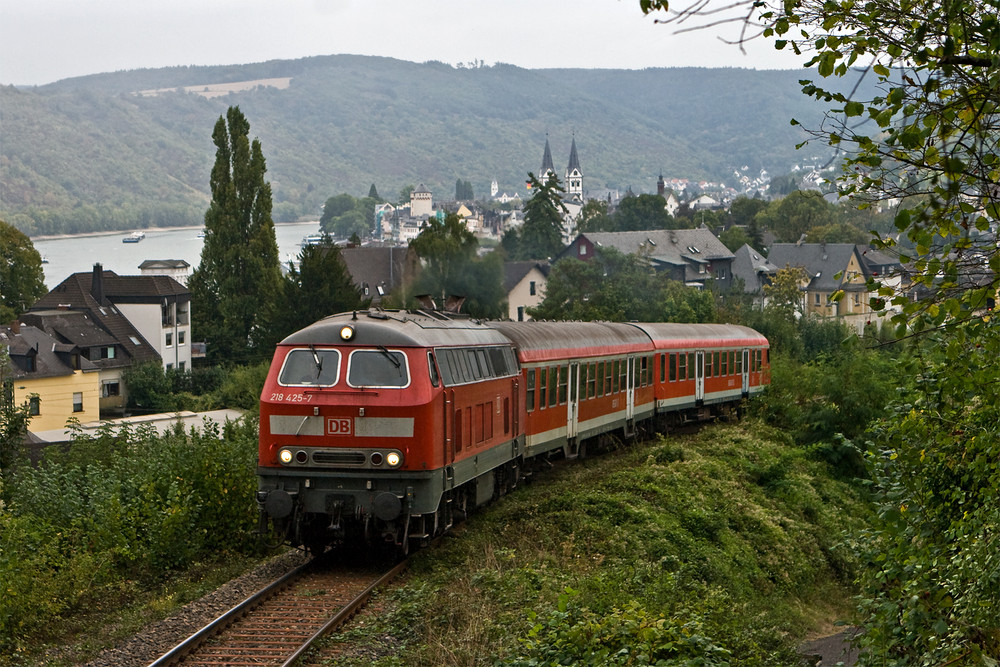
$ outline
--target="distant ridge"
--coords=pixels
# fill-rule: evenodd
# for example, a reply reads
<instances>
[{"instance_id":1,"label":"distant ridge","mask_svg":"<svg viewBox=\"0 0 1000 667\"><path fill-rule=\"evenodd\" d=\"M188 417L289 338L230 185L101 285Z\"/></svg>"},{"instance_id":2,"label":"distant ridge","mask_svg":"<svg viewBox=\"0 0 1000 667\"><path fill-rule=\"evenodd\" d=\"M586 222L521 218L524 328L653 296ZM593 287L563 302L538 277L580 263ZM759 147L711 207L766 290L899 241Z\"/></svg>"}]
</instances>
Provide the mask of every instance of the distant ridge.
<instances>
[{"instance_id":1,"label":"distant ridge","mask_svg":"<svg viewBox=\"0 0 1000 667\"><path fill-rule=\"evenodd\" d=\"M457 68L438 62L418 64L381 57L339 55L241 65L134 70L72 78L36 88L0 87L4 142L0 142L0 216L31 235L200 224L209 198L208 179L214 155L210 131L227 106L239 104L263 144L278 220L317 217L326 198L343 192L362 197L373 182L381 194L393 200L404 186L425 183L438 201L452 199L456 179L471 181L477 197L487 196L493 178L502 192L523 192L526 173L538 171L547 134L558 174L564 172L575 135L587 196L604 196L609 190L653 193L658 175L724 181L743 165L780 174L812 157L793 148L806 137L789 119L817 125L823 108L799 92L803 71L761 71L737 69L531 70L503 64L477 68Z\"/></svg>"}]
</instances>

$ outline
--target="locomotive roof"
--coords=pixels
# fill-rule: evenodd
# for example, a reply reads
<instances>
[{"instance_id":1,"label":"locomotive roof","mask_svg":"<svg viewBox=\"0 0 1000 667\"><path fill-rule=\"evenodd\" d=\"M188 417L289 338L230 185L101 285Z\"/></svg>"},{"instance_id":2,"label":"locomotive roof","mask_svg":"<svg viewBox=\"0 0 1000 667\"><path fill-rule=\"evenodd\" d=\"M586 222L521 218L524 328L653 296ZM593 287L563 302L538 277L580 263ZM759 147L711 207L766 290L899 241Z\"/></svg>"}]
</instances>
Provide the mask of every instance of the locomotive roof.
<instances>
[{"instance_id":1,"label":"locomotive roof","mask_svg":"<svg viewBox=\"0 0 1000 667\"><path fill-rule=\"evenodd\" d=\"M363 346L433 347L471 345L510 344L509 340L492 328L472 319L454 319L442 314L417 311L385 311L372 309L328 316L290 335L281 341L281 345L342 345L341 331L346 324L352 326L355 332L348 344Z\"/></svg>"},{"instance_id":2,"label":"locomotive roof","mask_svg":"<svg viewBox=\"0 0 1000 667\"><path fill-rule=\"evenodd\" d=\"M570 350L582 356L594 356L652 349L649 336L642 331L626 324L603 322L541 322L537 321L517 322L503 322L489 323L515 343L522 361L529 362L563 357L565 352Z\"/></svg>"}]
</instances>

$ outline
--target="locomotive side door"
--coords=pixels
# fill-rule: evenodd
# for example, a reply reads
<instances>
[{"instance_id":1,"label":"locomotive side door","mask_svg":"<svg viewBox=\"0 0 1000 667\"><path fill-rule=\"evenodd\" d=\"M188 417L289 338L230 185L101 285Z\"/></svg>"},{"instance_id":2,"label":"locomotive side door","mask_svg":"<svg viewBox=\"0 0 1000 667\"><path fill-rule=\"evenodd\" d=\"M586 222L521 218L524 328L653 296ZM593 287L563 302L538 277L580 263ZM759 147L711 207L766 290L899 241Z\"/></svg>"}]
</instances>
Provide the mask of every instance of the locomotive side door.
<instances>
[{"instance_id":1,"label":"locomotive side door","mask_svg":"<svg viewBox=\"0 0 1000 667\"><path fill-rule=\"evenodd\" d=\"M627 362L626 400L626 418L631 421L634 417L635 407L635 397L634 393L635 387L635 379L636 357L628 357Z\"/></svg>"},{"instance_id":2,"label":"locomotive side door","mask_svg":"<svg viewBox=\"0 0 1000 667\"><path fill-rule=\"evenodd\" d=\"M705 370L704 351L696 351L695 383L695 396L696 404L700 405L704 399L705 389Z\"/></svg>"},{"instance_id":3,"label":"locomotive side door","mask_svg":"<svg viewBox=\"0 0 1000 667\"><path fill-rule=\"evenodd\" d=\"M579 392L578 388L579 380L579 363L571 363L569 367L569 392L567 404L567 439L571 439L576 437L578 433L579 407Z\"/></svg>"},{"instance_id":4,"label":"locomotive side door","mask_svg":"<svg viewBox=\"0 0 1000 667\"><path fill-rule=\"evenodd\" d=\"M742 392L745 397L749 393L750 381L750 350L745 348L742 352L742 367L741 371L742 381Z\"/></svg>"}]
</instances>

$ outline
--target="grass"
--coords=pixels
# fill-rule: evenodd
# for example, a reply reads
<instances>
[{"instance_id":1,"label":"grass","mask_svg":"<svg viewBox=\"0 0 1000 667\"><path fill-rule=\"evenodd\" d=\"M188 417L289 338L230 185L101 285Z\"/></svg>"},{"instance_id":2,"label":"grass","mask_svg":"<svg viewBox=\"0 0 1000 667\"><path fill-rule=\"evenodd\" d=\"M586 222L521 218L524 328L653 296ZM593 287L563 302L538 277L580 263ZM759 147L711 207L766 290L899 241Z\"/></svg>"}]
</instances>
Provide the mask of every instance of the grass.
<instances>
[{"instance_id":1,"label":"grass","mask_svg":"<svg viewBox=\"0 0 1000 667\"><path fill-rule=\"evenodd\" d=\"M0 656L0 665L29 665L51 667L62 667L81 664L96 657L102 650L113 647L122 641L145 630L154 622L168 617L190 602L198 599L258 565L264 559L242 555L227 555L199 563L183 572L174 573L157 587L151 589L134 581L122 581L114 594L107 591L78 612L69 617L52 623L33 649L14 656Z\"/></svg>"},{"instance_id":2,"label":"grass","mask_svg":"<svg viewBox=\"0 0 1000 667\"><path fill-rule=\"evenodd\" d=\"M797 664L796 645L831 628L834 621L849 615L854 564L839 545L844 530L859 526L869 511L857 484L835 479L825 464L810 459L781 433L754 421L708 427L696 434L666 437L561 467L474 517L438 546L416 555L407 583L382 602L381 610L345 636L360 652L347 650L330 665L461 665L528 664L531 643L551 631L551 645L585 641L613 623L631 623L635 616L665 619L666 626L696 628L706 642L729 651L734 665ZM560 607L560 596L570 600L569 618L588 619L586 638L574 633Z\"/></svg>"}]
</instances>

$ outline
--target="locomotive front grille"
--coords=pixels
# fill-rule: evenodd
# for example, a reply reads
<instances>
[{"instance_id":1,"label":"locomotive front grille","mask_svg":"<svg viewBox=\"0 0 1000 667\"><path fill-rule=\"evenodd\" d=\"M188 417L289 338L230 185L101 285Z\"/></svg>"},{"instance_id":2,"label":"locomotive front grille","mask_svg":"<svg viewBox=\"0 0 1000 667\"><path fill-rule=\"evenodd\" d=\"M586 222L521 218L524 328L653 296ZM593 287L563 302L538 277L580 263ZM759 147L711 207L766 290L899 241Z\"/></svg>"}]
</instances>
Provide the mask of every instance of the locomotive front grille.
<instances>
[{"instance_id":1,"label":"locomotive front grille","mask_svg":"<svg viewBox=\"0 0 1000 667\"><path fill-rule=\"evenodd\" d=\"M326 465L349 466L361 467L366 465L367 459L365 453L356 451L347 451L325 450L323 451L314 451L312 454L312 459L315 464Z\"/></svg>"}]
</instances>

